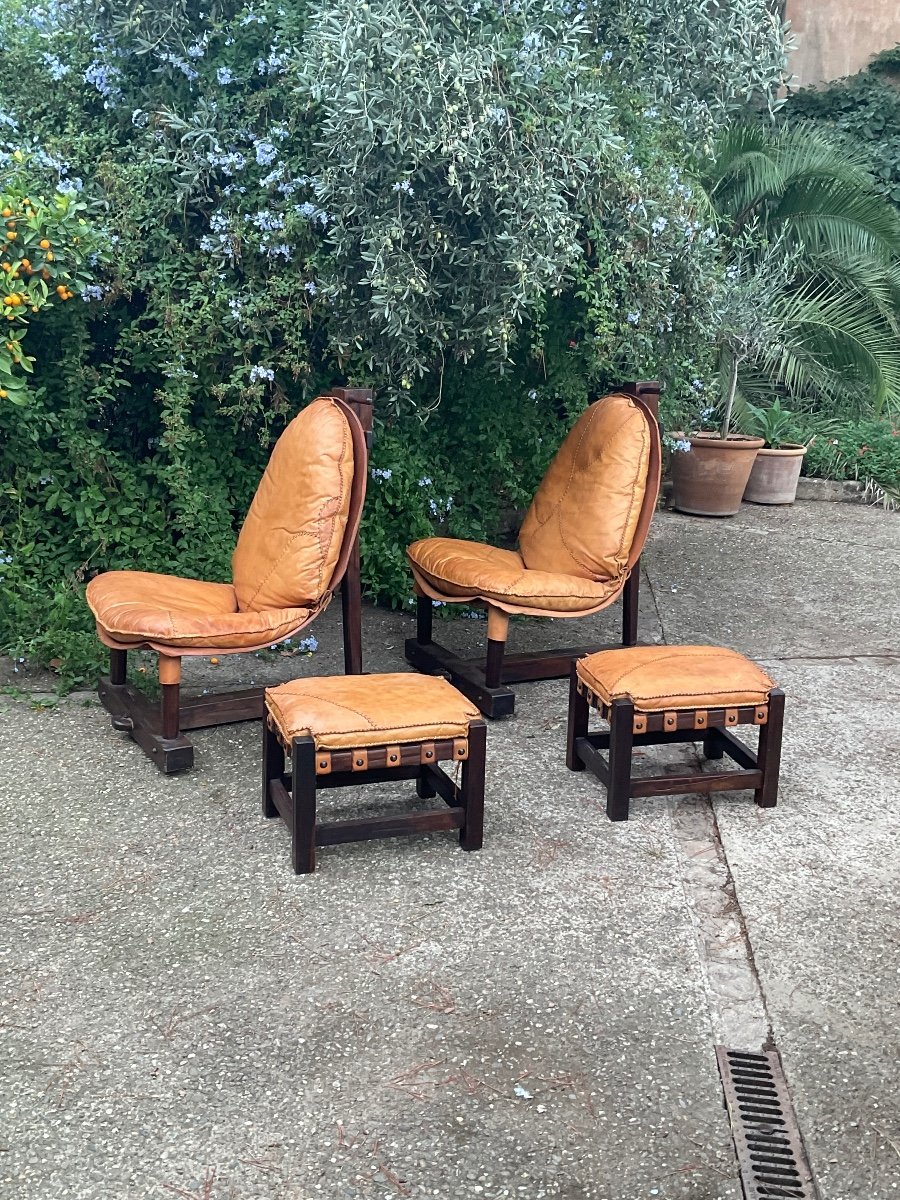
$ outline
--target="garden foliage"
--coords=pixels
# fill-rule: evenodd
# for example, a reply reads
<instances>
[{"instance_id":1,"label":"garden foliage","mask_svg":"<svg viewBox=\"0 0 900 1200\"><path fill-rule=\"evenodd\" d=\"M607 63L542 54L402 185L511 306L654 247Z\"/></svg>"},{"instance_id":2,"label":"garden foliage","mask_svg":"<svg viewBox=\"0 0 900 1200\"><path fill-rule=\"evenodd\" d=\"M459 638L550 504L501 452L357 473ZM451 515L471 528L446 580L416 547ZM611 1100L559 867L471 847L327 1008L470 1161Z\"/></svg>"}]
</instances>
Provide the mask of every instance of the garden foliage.
<instances>
[{"instance_id":1,"label":"garden foliage","mask_svg":"<svg viewBox=\"0 0 900 1200\"><path fill-rule=\"evenodd\" d=\"M672 422L708 387L715 366L709 310L720 276L717 230L689 167L711 124L743 100L770 104L783 66L778 28L763 0L719 6L641 0L639 21L633 4L522 0L517 3L312 0L302 3L166 0L23 4L9 0L0 16L9 73L0 110L0 170L5 187L15 176L31 197L68 195L96 241L96 254L72 268L73 301L34 314L26 337L35 368L24 406L0 405L1 644L61 663L72 679L84 670L92 633L79 590L92 571L129 567L225 579L234 538L273 439L298 407L332 381L376 386L379 418L363 537L364 580L371 595L399 604L410 596L403 550L410 539L440 528L459 536L494 537L504 509L526 503L566 427L591 396L625 377L662 376ZM704 54L721 63L726 82L700 86Z\"/></svg>"}]
</instances>

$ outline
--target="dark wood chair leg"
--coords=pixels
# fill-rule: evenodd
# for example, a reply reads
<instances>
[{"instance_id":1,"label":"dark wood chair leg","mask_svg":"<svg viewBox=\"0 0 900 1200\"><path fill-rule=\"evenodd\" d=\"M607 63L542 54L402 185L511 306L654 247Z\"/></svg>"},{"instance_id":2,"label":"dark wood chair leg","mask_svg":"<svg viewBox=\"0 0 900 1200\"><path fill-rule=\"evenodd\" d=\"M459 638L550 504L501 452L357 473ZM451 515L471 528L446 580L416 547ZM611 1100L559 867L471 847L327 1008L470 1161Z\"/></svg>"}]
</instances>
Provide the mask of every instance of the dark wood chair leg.
<instances>
[{"instance_id":1,"label":"dark wood chair leg","mask_svg":"<svg viewBox=\"0 0 900 1200\"><path fill-rule=\"evenodd\" d=\"M430 781L424 768L416 778L416 788L417 796L422 799L427 799L434 798L437 794L436 788Z\"/></svg>"},{"instance_id":2,"label":"dark wood chair leg","mask_svg":"<svg viewBox=\"0 0 900 1200\"><path fill-rule=\"evenodd\" d=\"M292 747L292 865L296 875L315 872L316 859L315 848L316 826L316 765L314 740L310 737L294 739Z\"/></svg>"},{"instance_id":3,"label":"dark wood chair leg","mask_svg":"<svg viewBox=\"0 0 900 1200\"><path fill-rule=\"evenodd\" d=\"M127 681L127 651L119 649L110 649L109 658L109 679L111 685L118 686L124 685Z\"/></svg>"},{"instance_id":4,"label":"dark wood chair leg","mask_svg":"<svg viewBox=\"0 0 900 1200\"><path fill-rule=\"evenodd\" d=\"M576 750L576 740L587 736L589 725L589 708L586 697L577 690L577 679L576 662L572 662L571 668L569 693L566 754L566 766L573 771L584 771L585 767Z\"/></svg>"},{"instance_id":5,"label":"dark wood chair leg","mask_svg":"<svg viewBox=\"0 0 900 1200\"><path fill-rule=\"evenodd\" d=\"M485 682L487 689L500 687L502 679L502 669L509 622L509 615L501 610L489 605L487 612L487 649L485 667Z\"/></svg>"},{"instance_id":6,"label":"dark wood chair leg","mask_svg":"<svg viewBox=\"0 0 900 1200\"><path fill-rule=\"evenodd\" d=\"M724 748L719 738L718 738L716 729L710 729L703 735L703 751L704 757L708 760L721 760L724 756Z\"/></svg>"},{"instance_id":7,"label":"dark wood chair leg","mask_svg":"<svg viewBox=\"0 0 900 1200\"><path fill-rule=\"evenodd\" d=\"M626 699L614 699L611 706L610 722L609 773L607 789L607 816L612 821L628 821L630 801L634 707L633 702Z\"/></svg>"},{"instance_id":8,"label":"dark wood chair leg","mask_svg":"<svg viewBox=\"0 0 900 1200\"><path fill-rule=\"evenodd\" d=\"M763 773L762 785L754 793L755 802L761 807L769 808L776 807L779 781L785 699L784 691L776 687L770 692L769 699L767 724L760 726L757 760L758 767Z\"/></svg>"},{"instance_id":9,"label":"dark wood chair leg","mask_svg":"<svg viewBox=\"0 0 900 1200\"><path fill-rule=\"evenodd\" d=\"M275 818L279 816L278 810L271 797L270 785L273 779L280 779L284 773L285 759L284 751L280 740L274 730L269 727L268 719L264 715L263 722L262 790L262 813L265 818Z\"/></svg>"},{"instance_id":10,"label":"dark wood chair leg","mask_svg":"<svg viewBox=\"0 0 900 1200\"><path fill-rule=\"evenodd\" d=\"M430 597L418 594L416 612L416 640L419 645L428 645L432 643L433 637L433 603Z\"/></svg>"},{"instance_id":11,"label":"dark wood chair leg","mask_svg":"<svg viewBox=\"0 0 900 1200\"><path fill-rule=\"evenodd\" d=\"M343 635L345 675L358 675L363 673L362 662L362 632L361 627L362 615L361 570L359 540L357 536L352 548L346 572L341 585L342 623Z\"/></svg>"},{"instance_id":12,"label":"dark wood chair leg","mask_svg":"<svg viewBox=\"0 0 900 1200\"><path fill-rule=\"evenodd\" d=\"M483 841L484 800L486 753L486 724L482 721L474 721L469 724L468 743L468 757L463 763L461 787L465 820L460 832L460 846L467 851L475 851L481 849Z\"/></svg>"},{"instance_id":13,"label":"dark wood chair leg","mask_svg":"<svg viewBox=\"0 0 900 1200\"><path fill-rule=\"evenodd\" d=\"M623 607L622 646L633 646L637 645L638 635L639 597L640 581L640 557L635 564L624 586L623 593Z\"/></svg>"},{"instance_id":14,"label":"dark wood chair leg","mask_svg":"<svg viewBox=\"0 0 900 1200\"><path fill-rule=\"evenodd\" d=\"M165 740L178 738L180 733L180 696L181 662L180 657L159 656L159 677L161 688L160 711L160 735Z\"/></svg>"}]
</instances>

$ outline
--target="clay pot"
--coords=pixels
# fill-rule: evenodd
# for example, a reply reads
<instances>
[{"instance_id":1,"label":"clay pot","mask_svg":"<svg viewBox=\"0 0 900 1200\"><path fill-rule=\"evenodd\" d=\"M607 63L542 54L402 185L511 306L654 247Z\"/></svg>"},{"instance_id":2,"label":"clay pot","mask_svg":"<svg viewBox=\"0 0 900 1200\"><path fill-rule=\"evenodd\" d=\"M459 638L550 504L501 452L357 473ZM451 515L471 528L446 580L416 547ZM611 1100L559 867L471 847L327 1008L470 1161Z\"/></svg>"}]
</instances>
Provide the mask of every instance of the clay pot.
<instances>
[{"instance_id":1,"label":"clay pot","mask_svg":"<svg viewBox=\"0 0 900 1200\"><path fill-rule=\"evenodd\" d=\"M764 444L764 439L731 433L725 440L713 433L690 434L686 439L691 445L690 451L675 451L672 457L673 491L673 506L680 511L696 515L724 517L734 515L739 511L746 484L758 452Z\"/></svg>"},{"instance_id":2,"label":"clay pot","mask_svg":"<svg viewBox=\"0 0 900 1200\"><path fill-rule=\"evenodd\" d=\"M795 500L799 478L806 447L798 444L787 444L778 449L763 448L759 450L753 465L744 494L744 500L759 504L792 504Z\"/></svg>"}]
</instances>

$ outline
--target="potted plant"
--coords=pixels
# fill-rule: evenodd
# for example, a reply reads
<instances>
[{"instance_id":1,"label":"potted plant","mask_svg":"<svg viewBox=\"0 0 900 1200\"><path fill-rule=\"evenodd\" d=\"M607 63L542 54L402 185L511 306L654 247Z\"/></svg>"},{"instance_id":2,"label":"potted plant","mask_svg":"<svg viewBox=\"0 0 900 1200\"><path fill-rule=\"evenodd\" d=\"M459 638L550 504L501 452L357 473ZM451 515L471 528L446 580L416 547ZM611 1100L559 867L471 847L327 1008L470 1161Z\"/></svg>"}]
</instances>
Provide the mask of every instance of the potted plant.
<instances>
[{"instance_id":1,"label":"potted plant","mask_svg":"<svg viewBox=\"0 0 900 1200\"><path fill-rule=\"evenodd\" d=\"M758 452L753 464L744 494L744 500L760 504L790 504L794 502L806 446L790 440L794 419L792 413L782 408L777 398L768 409L748 404L746 422L754 433L764 438L764 445Z\"/></svg>"},{"instance_id":2,"label":"potted plant","mask_svg":"<svg viewBox=\"0 0 900 1200\"><path fill-rule=\"evenodd\" d=\"M673 507L694 515L726 517L737 514L753 464L764 438L731 432L740 364L753 358L781 332L772 307L772 295L778 292L790 267L790 256L784 254L776 242L759 257L753 231L749 231L736 241L734 259L725 271L720 291L713 306L719 348L720 376L724 382L721 421L718 431L702 431L679 436L672 459Z\"/></svg>"}]
</instances>

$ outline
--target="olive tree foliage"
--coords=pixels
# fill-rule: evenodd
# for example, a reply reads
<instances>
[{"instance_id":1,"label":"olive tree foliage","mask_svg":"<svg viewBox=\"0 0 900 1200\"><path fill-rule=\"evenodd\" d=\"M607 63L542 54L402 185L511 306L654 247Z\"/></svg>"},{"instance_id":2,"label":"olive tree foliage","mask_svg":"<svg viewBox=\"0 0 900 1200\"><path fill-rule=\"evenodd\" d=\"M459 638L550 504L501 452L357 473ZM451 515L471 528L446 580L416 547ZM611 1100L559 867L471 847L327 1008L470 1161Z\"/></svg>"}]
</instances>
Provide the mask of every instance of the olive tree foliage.
<instances>
[{"instance_id":1,"label":"olive tree foliage","mask_svg":"<svg viewBox=\"0 0 900 1200\"><path fill-rule=\"evenodd\" d=\"M775 0L588 0L587 14L599 42L608 47L613 61L627 76L663 104L691 137L701 139L701 149L709 149L709 136L727 120L751 106L771 114L782 104L782 86L787 80L788 30Z\"/></svg>"},{"instance_id":2,"label":"olive tree foliage","mask_svg":"<svg viewBox=\"0 0 900 1200\"><path fill-rule=\"evenodd\" d=\"M466 361L481 349L504 361L520 324L549 291L561 289L582 254L580 239L587 216L604 205L604 180L624 150L584 20L545 0L521 0L515 5L465 3L460 0L326 0L314 9L301 57L298 85L308 93L318 133L309 172L317 201L329 216L327 288L332 304L339 353L363 362L368 370L396 362L402 388L409 389L417 376L438 368L450 354Z\"/></svg>"}]
</instances>

